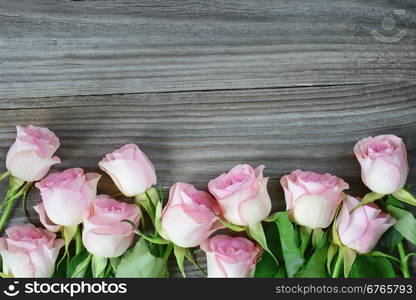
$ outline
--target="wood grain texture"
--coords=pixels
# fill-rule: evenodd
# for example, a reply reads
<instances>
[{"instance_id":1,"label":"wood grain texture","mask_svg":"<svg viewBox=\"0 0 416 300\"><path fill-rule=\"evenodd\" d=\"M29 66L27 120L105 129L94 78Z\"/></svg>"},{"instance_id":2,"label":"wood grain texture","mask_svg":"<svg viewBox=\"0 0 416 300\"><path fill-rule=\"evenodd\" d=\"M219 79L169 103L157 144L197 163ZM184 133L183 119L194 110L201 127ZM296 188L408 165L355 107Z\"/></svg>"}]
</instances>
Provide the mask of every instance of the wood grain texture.
<instances>
[{"instance_id":1,"label":"wood grain texture","mask_svg":"<svg viewBox=\"0 0 416 300\"><path fill-rule=\"evenodd\" d=\"M138 143L156 165L159 181L165 192L176 181L186 181L206 190L207 181L238 163L266 164L265 174L270 177L269 189L275 210L284 208L283 194L278 181L281 176L296 168L333 173L349 181L352 195L362 195L367 191L360 179L359 165L354 159L352 148L357 140L370 135L392 133L403 137L407 145L411 171L408 182L416 189L416 3L412 0L339 1L321 0L231 0L227 1L157 0L24 0L14 1L0 0L0 161L4 162L7 151L15 136L15 124L33 124L50 127L60 138L62 146L57 152L64 162L52 171L81 166L90 171L98 171L97 162L107 153L126 143ZM115 193L116 189L109 177L104 176L99 185L99 193ZM18 205L9 224L27 222L22 210ZM403 33L402 38L394 42L383 42L373 37L375 31L387 38ZM29 195L29 207L39 202L38 192L33 188ZM201 275L187 264L190 277ZM37 223L35 213L30 209L30 220ZM396 22L390 31L388 20ZM0 192L7 186L1 182ZM202 254L198 260L205 265Z\"/></svg>"},{"instance_id":2,"label":"wood grain texture","mask_svg":"<svg viewBox=\"0 0 416 300\"><path fill-rule=\"evenodd\" d=\"M138 94L15 99L5 99L0 102L0 161L4 161L7 151L15 136L15 124L35 124L49 127L61 138L61 147L56 154L62 158L62 164L53 168L53 172L71 167L84 167L89 171L98 171L97 162L107 153L126 143L135 142L146 152L157 168L158 180L166 193L170 185L177 181L189 182L205 190L208 180L239 163L262 164L266 166L265 175L270 177L269 189L275 210L284 208L283 192L278 181L281 176L297 168L322 172L328 171L345 179L351 186L350 192L354 195L363 195L367 190L361 182L359 165L355 160L352 149L355 142L364 137L385 133L392 133L403 137L407 146L411 171L408 183L416 187L416 82L395 83L336 86L225 91ZM104 176L99 185L99 193L115 193L116 189L109 177ZM10 223L27 222L19 205ZM29 195L29 206L39 203L40 197L34 188ZM198 272L188 265L189 276L199 276ZM37 220L31 209L31 221ZM5 182L0 187L4 192ZM200 262L205 264L201 255Z\"/></svg>"},{"instance_id":3,"label":"wood grain texture","mask_svg":"<svg viewBox=\"0 0 416 300\"><path fill-rule=\"evenodd\" d=\"M156 0L137 1L133 0L70 1L66 0L26 0L12 1L0 0L0 98L10 98L76 95L253 88L392 82L416 79L416 3L412 0L391 1L385 0L372 1L288 0L281 1L271 0L190 1ZM373 30L388 38L403 33L403 38L393 43L382 42L372 37ZM385 17L392 17L396 23L393 30L381 25Z\"/></svg>"}]
</instances>

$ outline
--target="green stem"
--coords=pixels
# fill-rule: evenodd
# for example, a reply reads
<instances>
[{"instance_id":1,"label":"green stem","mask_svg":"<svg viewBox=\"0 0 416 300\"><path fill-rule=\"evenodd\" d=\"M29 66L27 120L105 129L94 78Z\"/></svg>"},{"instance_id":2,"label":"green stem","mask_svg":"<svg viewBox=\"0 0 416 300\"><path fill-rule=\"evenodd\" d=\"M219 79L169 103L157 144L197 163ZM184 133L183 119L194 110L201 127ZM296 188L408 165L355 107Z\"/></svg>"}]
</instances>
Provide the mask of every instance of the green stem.
<instances>
[{"instance_id":1,"label":"green stem","mask_svg":"<svg viewBox=\"0 0 416 300\"><path fill-rule=\"evenodd\" d=\"M338 254L338 255L334 268L333 272L331 277L334 278L338 278L341 270L341 268L343 261L343 252L342 248L340 248Z\"/></svg>"},{"instance_id":2,"label":"green stem","mask_svg":"<svg viewBox=\"0 0 416 300\"><path fill-rule=\"evenodd\" d=\"M5 224L6 223L9 216L11 212L13 207L14 201L17 198L10 198L12 199L8 200L7 205L4 211L1 216L0 221L0 233L1 233Z\"/></svg>"},{"instance_id":3,"label":"green stem","mask_svg":"<svg viewBox=\"0 0 416 300\"><path fill-rule=\"evenodd\" d=\"M82 250L82 243L81 230L80 226L78 226L75 237L75 251L76 255L80 253Z\"/></svg>"},{"instance_id":4,"label":"green stem","mask_svg":"<svg viewBox=\"0 0 416 300\"><path fill-rule=\"evenodd\" d=\"M0 218L0 233L1 233L6 222L12 210L13 206L15 200L26 193L31 186L33 182L26 182L26 184L19 191L15 193L7 193L6 198L2 204L6 204L6 207L2 214ZM12 185L11 189L12 188L14 192L17 190Z\"/></svg>"},{"instance_id":5,"label":"green stem","mask_svg":"<svg viewBox=\"0 0 416 300\"><path fill-rule=\"evenodd\" d=\"M406 257L406 254L404 249L403 242L399 242L397 246L401 264L401 268L404 278L410 278L410 273L408 263L408 257Z\"/></svg>"}]
</instances>

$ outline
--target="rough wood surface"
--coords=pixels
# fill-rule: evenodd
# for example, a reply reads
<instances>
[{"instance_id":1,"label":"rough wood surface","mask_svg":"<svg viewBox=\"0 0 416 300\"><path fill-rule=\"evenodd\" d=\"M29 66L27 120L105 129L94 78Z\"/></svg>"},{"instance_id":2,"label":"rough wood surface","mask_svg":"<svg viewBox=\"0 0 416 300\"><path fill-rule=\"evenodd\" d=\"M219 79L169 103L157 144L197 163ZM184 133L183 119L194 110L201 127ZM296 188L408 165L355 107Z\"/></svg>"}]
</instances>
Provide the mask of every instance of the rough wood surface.
<instances>
[{"instance_id":1,"label":"rough wood surface","mask_svg":"<svg viewBox=\"0 0 416 300\"><path fill-rule=\"evenodd\" d=\"M416 6L414 0L346 1L316 0L307 1L245 0L220 1L126 0L99 1L29 0L10 1L2 0L0 6L0 96L7 97L77 95L200 90L322 85L354 83L394 82L404 80L413 80L416 76ZM403 38L394 43L382 42L373 37L375 31L386 37L404 34ZM387 17L392 18L396 25L386 24L381 23Z\"/></svg>"},{"instance_id":2,"label":"rough wood surface","mask_svg":"<svg viewBox=\"0 0 416 300\"><path fill-rule=\"evenodd\" d=\"M385 133L394 133L404 138L407 145L411 170L408 183L416 187L416 4L413 0L347 1L313 0L309 1L243 0L220 1L126 0L71 1L67 0L0 0L0 162L4 162L6 153L15 136L15 125L31 123L49 127L60 137L62 145L58 152L63 162L52 171L78 166L98 172L97 163L105 154L126 143L138 143L156 165L159 182L166 192L175 181L185 181L205 189L208 180L238 163L266 164L265 174L271 178L269 188L275 210L284 208L282 191L278 181L281 176L297 168L333 173L349 181L352 195L362 195L367 191L360 180L359 166L351 152L355 141L363 137ZM104 175L99 185L99 193L115 193L116 189L108 177ZM9 224L26 222L22 209L18 205ZM375 32L388 38L402 33L403 37L394 42L383 42L373 36ZM29 195L29 207L39 202L39 196L34 188ZM188 265L188 274L192 277L201 275ZM36 222L36 214L30 209L30 220ZM1 182L0 192L7 186ZM198 258L204 266L203 256Z\"/></svg>"},{"instance_id":3,"label":"rough wood surface","mask_svg":"<svg viewBox=\"0 0 416 300\"><path fill-rule=\"evenodd\" d=\"M403 137L407 145L411 170L408 183L416 186L416 84L412 83L339 86L335 87L320 87L224 91L115 95L72 97L32 98L13 100L3 100L0 104L0 156L2 162L15 135L14 125L32 123L49 127L60 137L62 145L57 154L63 161L55 170L79 166L91 171L98 171L97 162L107 153L126 143L133 142L138 143L156 165L159 182L166 192L175 181L185 181L205 189L209 179L225 171L237 163L266 164L265 175L271 178L269 189L275 209L284 209L282 190L278 181L281 176L297 168L334 173L350 183L352 195L362 195L367 191L360 181L359 165L355 160L352 150L355 141L366 136L384 133L393 133ZM117 190L106 175L99 184L99 191L103 193L113 193ZM12 223L26 222L19 206L15 212ZM34 188L29 195L29 206L39 202L39 196ZM199 275L195 270L189 272L193 276ZM36 217L31 211L32 221Z\"/></svg>"}]
</instances>

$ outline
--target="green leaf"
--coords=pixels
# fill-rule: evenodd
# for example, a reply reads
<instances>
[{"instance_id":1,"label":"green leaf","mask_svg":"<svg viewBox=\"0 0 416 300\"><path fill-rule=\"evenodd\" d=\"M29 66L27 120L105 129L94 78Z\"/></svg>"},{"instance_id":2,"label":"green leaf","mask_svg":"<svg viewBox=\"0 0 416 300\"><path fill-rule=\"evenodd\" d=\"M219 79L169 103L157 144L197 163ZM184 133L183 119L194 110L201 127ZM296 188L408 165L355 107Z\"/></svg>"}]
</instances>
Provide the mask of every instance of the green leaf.
<instances>
[{"instance_id":1,"label":"green leaf","mask_svg":"<svg viewBox=\"0 0 416 300\"><path fill-rule=\"evenodd\" d=\"M174 254L176 258L177 264L181 273L184 279L185 277L186 279L186 274L184 269L184 265L185 253L186 249L178 246L174 244Z\"/></svg>"},{"instance_id":2,"label":"green leaf","mask_svg":"<svg viewBox=\"0 0 416 300\"><path fill-rule=\"evenodd\" d=\"M93 255L91 264L93 276L95 278L102 278L103 275L107 265L108 260L107 258L99 257L95 255Z\"/></svg>"},{"instance_id":3,"label":"green leaf","mask_svg":"<svg viewBox=\"0 0 416 300\"><path fill-rule=\"evenodd\" d=\"M300 247L300 251L303 258L305 256L305 252L308 246L312 231L309 227L301 226L299 228L299 233L301 241Z\"/></svg>"},{"instance_id":4,"label":"green leaf","mask_svg":"<svg viewBox=\"0 0 416 300\"><path fill-rule=\"evenodd\" d=\"M276 264L278 264L278 262L276 258L269 248L267 244L266 238L265 235L264 230L261 223L260 222L255 224L248 226L248 235L253 239L267 252L274 258Z\"/></svg>"},{"instance_id":5,"label":"green leaf","mask_svg":"<svg viewBox=\"0 0 416 300\"><path fill-rule=\"evenodd\" d=\"M355 251L349 248L346 247L342 250L344 250L343 262L344 270L344 277L347 278L350 272L352 266L355 260L357 255Z\"/></svg>"},{"instance_id":6,"label":"green leaf","mask_svg":"<svg viewBox=\"0 0 416 300\"><path fill-rule=\"evenodd\" d=\"M167 244L163 252L163 253L162 257L165 262L167 262L168 261L172 250L174 245L173 243L169 243L171 244Z\"/></svg>"},{"instance_id":7,"label":"green leaf","mask_svg":"<svg viewBox=\"0 0 416 300\"><path fill-rule=\"evenodd\" d=\"M83 278L88 268L91 261L92 255L85 250L72 258L68 266L67 271L67 278Z\"/></svg>"},{"instance_id":8,"label":"green leaf","mask_svg":"<svg viewBox=\"0 0 416 300\"><path fill-rule=\"evenodd\" d=\"M409 212L405 210L389 205L387 207L387 212L397 220L397 222L394 227L404 238L413 244L416 244L416 220L414 216Z\"/></svg>"},{"instance_id":9,"label":"green leaf","mask_svg":"<svg viewBox=\"0 0 416 300\"><path fill-rule=\"evenodd\" d=\"M335 244L331 243L329 246L327 254L327 261L326 265L328 274L331 274L332 272L331 264L333 260L333 259L338 252L339 248L339 246Z\"/></svg>"},{"instance_id":10,"label":"green leaf","mask_svg":"<svg viewBox=\"0 0 416 300\"><path fill-rule=\"evenodd\" d=\"M130 224L133 228L136 234L140 236L144 239L151 243L161 245L169 244L170 242L164 239L157 236L148 236L143 233L136 228L135 224L131 221L127 219L124 219L120 221L123 222Z\"/></svg>"},{"instance_id":11,"label":"green leaf","mask_svg":"<svg viewBox=\"0 0 416 300\"><path fill-rule=\"evenodd\" d=\"M300 249L298 248L294 229L293 225L289 219L288 212L286 211L280 214L276 222L278 226L283 255L285 262L286 269L288 277L293 277L303 265L304 261L302 257Z\"/></svg>"},{"instance_id":12,"label":"green leaf","mask_svg":"<svg viewBox=\"0 0 416 300\"><path fill-rule=\"evenodd\" d=\"M162 208L162 202L159 202L156 207L154 224L155 228L155 231L162 237L167 240L164 234L163 229L161 222Z\"/></svg>"},{"instance_id":13,"label":"green leaf","mask_svg":"<svg viewBox=\"0 0 416 300\"><path fill-rule=\"evenodd\" d=\"M207 274L203 268L199 265L197 261L194 257L190 249L186 248L185 251L185 256L188 260L189 261L205 276L207 276Z\"/></svg>"},{"instance_id":14,"label":"green leaf","mask_svg":"<svg viewBox=\"0 0 416 300\"><path fill-rule=\"evenodd\" d=\"M136 205L137 205L145 210L149 216L152 222L154 222L155 216L155 207L152 202L151 198L149 198L147 193L145 192L141 194L134 197L135 201Z\"/></svg>"},{"instance_id":15,"label":"green leaf","mask_svg":"<svg viewBox=\"0 0 416 300\"><path fill-rule=\"evenodd\" d=\"M0 278L13 278L13 276L0 272Z\"/></svg>"},{"instance_id":16,"label":"green leaf","mask_svg":"<svg viewBox=\"0 0 416 300\"><path fill-rule=\"evenodd\" d=\"M390 261L390 260L384 257L378 257L363 255L359 255L355 260L354 264L352 266L350 273L350 278L391 278L396 277L396 274Z\"/></svg>"},{"instance_id":17,"label":"green leaf","mask_svg":"<svg viewBox=\"0 0 416 300\"><path fill-rule=\"evenodd\" d=\"M398 243L402 241L403 237L393 226L388 229L381 238L376 248L380 248L383 249L389 253L393 253Z\"/></svg>"},{"instance_id":18,"label":"green leaf","mask_svg":"<svg viewBox=\"0 0 416 300\"><path fill-rule=\"evenodd\" d=\"M121 259L120 257L116 257L114 258L109 258L110 264L112 268L112 270L115 272L116 271Z\"/></svg>"},{"instance_id":19,"label":"green leaf","mask_svg":"<svg viewBox=\"0 0 416 300\"><path fill-rule=\"evenodd\" d=\"M25 181L19 178L14 176L10 176L9 181L9 189L12 194L15 194L25 183Z\"/></svg>"},{"instance_id":20,"label":"green leaf","mask_svg":"<svg viewBox=\"0 0 416 300\"><path fill-rule=\"evenodd\" d=\"M409 192L403 188L403 189L400 190L392 194L395 198L403 202L416 206L416 198Z\"/></svg>"},{"instance_id":21,"label":"green leaf","mask_svg":"<svg viewBox=\"0 0 416 300\"><path fill-rule=\"evenodd\" d=\"M321 242L322 238L324 237L324 233L322 229L318 228L312 230L312 244L314 248L318 248L317 247Z\"/></svg>"},{"instance_id":22,"label":"green leaf","mask_svg":"<svg viewBox=\"0 0 416 300\"><path fill-rule=\"evenodd\" d=\"M146 235L137 230L138 235L142 237L149 242L154 244L163 245L169 244L170 242L162 238L149 236Z\"/></svg>"},{"instance_id":23,"label":"green leaf","mask_svg":"<svg viewBox=\"0 0 416 300\"><path fill-rule=\"evenodd\" d=\"M326 263L328 248L328 244L315 250L313 254L299 272L296 273L294 277L301 278L325 278L329 277L326 268Z\"/></svg>"},{"instance_id":24,"label":"green leaf","mask_svg":"<svg viewBox=\"0 0 416 300\"><path fill-rule=\"evenodd\" d=\"M385 202L386 207L387 205L391 205L396 207L404 209L405 208L404 203L393 196L394 195L389 194L388 196L387 194L387 198Z\"/></svg>"},{"instance_id":25,"label":"green leaf","mask_svg":"<svg viewBox=\"0 0 416 300\"><path fill-rule=\"evenodd\" d=\"M358 208L366 204L371 203L375 201L384 197L385 195L373 192L370 192L365 195L358 205L354 207L351 211L352 212Z\"/></svg>"},{"instance_id":26,"label":"green leaf","mask_svg":"<svg viewBox=\"0 0 416 300\"><path fill-rule=\"evenodd\" d=\"M120 278L165 278L167 275L167 266L162 258L153 256L150 252L147 243L142 237L136 244L133 248L129 249L121 258L120 262L117 267L115 277Z\"/></svg>"},{"instance_id":27,"label":"green leaf","mask_svg":"<svg viewBox=\"0 0 416 300\"><path fill-rule=\"evenodd\" d=\"M384 257L394 261L400 264L400 260L399 259L395 257L379 251L372 251L372 252L365 254L365 255L377 257Z\"/></svg>"},{"instance_id":28,"label":"green leaf","mask_svg":"<svg viewBox=\"0 0 416 300\"><path fill-rule=\"evenodd\" d=\"M279 265L277 273L275 274L274 278L287 278L287 276L286 269L284 265L280 266Z\"/></svg>"},{"instance_id":29,"label":"green leaf","mask_svg":"<svg viewBox=\"0 0 416 300\"><path fill-rule=\"evenodd\" d=\"M62 237L64 241L64 254L61 258L57 264L59 266L64 259L64 258L69 256L69 246L75 235L78 229L78 225L73 225L75 226L65 226L61 227L61 231Z\"/></svg>"},{"instance_id":30,"label":"green leaf","mask_svg":"<svg viewBox=\"0 0 416 300\"><path fill-rule=\"evenodd\" d=\"M65 242L65 250L67 253L70 242L73 240L73 239L78 229L78 226L76 225L72 226L65 226L62 228L62 232L63 238Z\"/></svg>"},{"instance_id":31,"label":"green leaf","mask_svg":"<svg viewBox=\"0 0 416 300\"><path fill-rule=\"evenodd\" d=\"M272 214L265 219L263 220L266 222L275 222L277 220L278 216L280 213L281 212L276 212Z\"/></svg>"},{"instance_id":32,"label":"green leaf","mask_svg":"<svg viewBox=\"0 0 416 300\"><path fill-rule=\"evenodd\" d=\"M160 193L158 189L154 187L149 187L145 192L146 195L149 200L150 198L150 200L153 205L153 207L157 207L157 204L160 203L162 198L160 197Z\"/></svg>"},{"instance_id":33,"label":"green leaf","mask_svg":"<svg viewBox=\"0 0 416 300\"><path fill-rule=\"evenodd\" d=\"M227 228L233 231L238 232L246 231L248 229L245 227L239 226L229 223L224 220L220 218L219 217L219 222Z\"/></svg>"},{"instance_id":34,"label":"green leaf","mask_svg":"<svg viewBox=\"0 0 416 300\"><path fill-rule=\"evenodd\" d=\"M255 270L254 277L259 278L274 278L276 275L278 271L279 267L276 263L272 256L268 253L264 252L257 263L256 266Z\"/></svg>"},{"instance_id":35,"label":"green leaf","mask_svg":"<svg viewBox=\"0 0 416 300\"><path fill-rule=\"evenodd\" d=\"M264 251L262 255L256 265L254 276L260 278L265 278L286 277L286 271L284 266L279 267L276 263L272 256L268 253ZM278 229L276 223L272 222L266 226L265 230L265 234L268 246L276 258L278 258L281 262L283 259L283 255L282 255Z\"/></svg>"}]
</instances>

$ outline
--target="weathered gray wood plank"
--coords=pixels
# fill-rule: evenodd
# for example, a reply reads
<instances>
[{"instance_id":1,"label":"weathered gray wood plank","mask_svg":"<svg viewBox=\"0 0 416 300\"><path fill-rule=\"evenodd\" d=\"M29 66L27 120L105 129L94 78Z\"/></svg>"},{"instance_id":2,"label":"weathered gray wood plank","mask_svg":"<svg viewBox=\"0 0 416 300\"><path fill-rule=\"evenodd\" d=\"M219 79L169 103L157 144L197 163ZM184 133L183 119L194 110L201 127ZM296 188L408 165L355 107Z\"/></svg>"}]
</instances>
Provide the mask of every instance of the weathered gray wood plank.
<instances>
[{"instance_id":1,"label":"weathered gray wood plank","mask_svg":"<svg viewBox=\"0 0 416 300\"><path fill-rule=\"evenodd\" d=\"M142 0L82 1L30 0L12 1L0 0L0 98L152 92L324 85L330 85L412 80L416 79L416 6L413 0L389 1L335 1L325 0L297 1L255 0L205 1ZM388 38L402 32L405 36L395 43L380 42L371 35L374 30ZM382 20L391 16L396 22L394 29L389 30L387 21L382 28Z\"/></svg>"},{"instance_id":2,"label":"weathered gray wood plank","mask_svg":"<svg viewBox=\"0 0 416 300\"><path fill-rule=\"evenodd\" d=\"M405 139L407 145L411 170L409 183L416 187L416 82L403 82L402 83L354 85L342 86L195 92L138 94L42 98L8 99L0 101L0 161L4 162L6 153L15 136L15 124L35 124L49 127L60 137L62 146L57 152L64 162L52 171L81 166L90 171L98 171L97 163L103 155L126 143L133 142L139 144L155 164L158 174L158 180L166 192L175 181L186 181L206 190L207 180L239 163L266 164L265 175L271 177L269 188L275 209L284 209L282 190L278 181L281 176L296 168L308 169L320 172L328 171L341 177L350 183L352 195L363 195L366 191L360 180L359 167L351 151L355 141L366 136L387 133L397 134ZM108 177L104 176L99 185L100 193L115 193L116 189ZM27 222L19 205L10 223ZM29 195L29 206L36 204L40 198L34 188ZM198 272L188 266L191 276L199 276ZM37 221L31 209L31 221ZM4 191L6 185L2 182L0 190ZM204 264L202 255L199 260Z\"/></svg>"}]
</instances>

